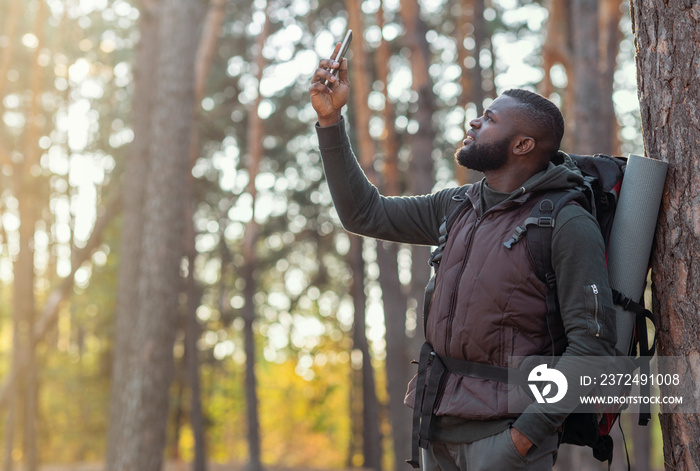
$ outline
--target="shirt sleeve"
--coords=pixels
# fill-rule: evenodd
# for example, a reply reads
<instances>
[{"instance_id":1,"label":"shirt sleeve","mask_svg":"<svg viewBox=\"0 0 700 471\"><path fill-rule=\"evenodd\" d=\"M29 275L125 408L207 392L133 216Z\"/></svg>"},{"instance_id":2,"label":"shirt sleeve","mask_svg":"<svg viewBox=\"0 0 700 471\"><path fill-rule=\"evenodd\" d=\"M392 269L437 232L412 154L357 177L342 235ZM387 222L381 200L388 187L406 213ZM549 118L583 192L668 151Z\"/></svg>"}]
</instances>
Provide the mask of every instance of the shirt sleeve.
<instances>
[{"instance_id":1,"label":"shirt sleeve","mask_svg":"<svg viewBox=\"0 0 700 471\"><path fill-rule=\"evenodd\" d=\"M615 312L607 274L605 245L595 218L584 209L576 205L567 205L560 211L552 238L552 265L556 276L558 300L567 341L567 346L556 368L568 378L577 378L577 374L584 362L579 358L574 361L571 357L597 357L609 358L611 364L615 354L616 332ZM579 397L586 394L592 387L581 386L578 381L570 381L567 396L557 404L531 404L513 425L537 445L557 430L578 403ZM607 361L599 359L589 365L592 371L603 368Z\"/></svg>"},{"instance_id":2,"label":"shirt sleeve","mask_svg":"<svg viewBox=\"0 0 700 471\"><path fill-rule=\"evenodd\" d=\"M451 198L458 192L459 188L446 189L429 195L417 196L386 197L381 195L375 186L368 180L353 153L345 129L345 122L342 118L338 124L326 127L316 126L325 175L336 210L343 225L348 231L361 235L390 241L422 245L438 245L439 227L451 206L456 203Z\"/></svg>"}]
</instances>

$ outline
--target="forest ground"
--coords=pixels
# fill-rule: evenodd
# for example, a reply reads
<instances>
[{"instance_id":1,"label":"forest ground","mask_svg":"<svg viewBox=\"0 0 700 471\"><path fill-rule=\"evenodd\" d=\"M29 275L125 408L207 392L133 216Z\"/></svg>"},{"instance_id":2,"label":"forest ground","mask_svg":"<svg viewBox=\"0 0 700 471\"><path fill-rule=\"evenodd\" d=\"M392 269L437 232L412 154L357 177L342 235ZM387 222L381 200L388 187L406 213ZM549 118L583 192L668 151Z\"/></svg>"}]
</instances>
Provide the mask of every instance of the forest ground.
<instances>
[{"instance_id":1,"label":"forest ground","mask_svg":"<svg viewBox=\"0 0 700 471\"><path fill-rule=\"evenodd\" d=\"M39 471L104 471L104 463L75 463L73 464L47 464L39 466ZM245 471L245 464L235 463L227 464L215 463L210 463L207 471ZM167 462L164 467L163 471L190 471L192 466L188 463L178 462ZM285 467L272 466L264 467L265 471L331 471L330 469L314 468L293 468ZM351 469L334 469L333 471L363 471L363 468L353 468ZM17 471L22 471L22 467L17 467Z\"/></svg>"}]
</instances>

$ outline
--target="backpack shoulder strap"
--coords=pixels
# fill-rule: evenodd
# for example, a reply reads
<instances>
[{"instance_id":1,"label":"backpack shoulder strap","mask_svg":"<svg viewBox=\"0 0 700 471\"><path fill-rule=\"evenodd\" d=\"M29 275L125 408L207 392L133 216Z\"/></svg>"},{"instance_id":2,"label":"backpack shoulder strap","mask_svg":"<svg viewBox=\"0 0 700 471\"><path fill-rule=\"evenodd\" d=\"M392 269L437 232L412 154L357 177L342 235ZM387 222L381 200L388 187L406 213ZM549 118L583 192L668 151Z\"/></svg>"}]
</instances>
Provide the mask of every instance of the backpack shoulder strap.
<instances>
[{"instance_id":1,"label":"backpack shoulder strap","mask_svg":"<svg viewBox=\"0 0 700 471\"><path fill-rule=\"evenodd\" d=\"M590 204L588 197L583 190L576 189L568 189L548 192L543 195L522 225L516 227L510 239L503 244L509 249L527 233L526 241L529 255L532 261L536 276L546 284L547 324L553 347L553 354L559 354L564 351L565 345L560 343L555 345L554 339L564 339L563 333L564 329L559 312L559 306L556 285L556 277L552 265L551 243L553 231L560 210L567 204L575 202L589 210Z\"/></svg>"},{"instance_id":2,"label":"backpack shoulder strap","mask_svg":"<svg viewBox=\"0 0 700 471\"><path fill-rule=\"evenodd\" d=\"M432 251L428 262L436 271L445 248L449 231L454 224L458 216L470 202L466 194L466 189L464 186L461 191L452 196L452 200L456 202L456 203L448 214L444 217L439 229L439 243L435 250Z\"/></svg>"}]
</instances>

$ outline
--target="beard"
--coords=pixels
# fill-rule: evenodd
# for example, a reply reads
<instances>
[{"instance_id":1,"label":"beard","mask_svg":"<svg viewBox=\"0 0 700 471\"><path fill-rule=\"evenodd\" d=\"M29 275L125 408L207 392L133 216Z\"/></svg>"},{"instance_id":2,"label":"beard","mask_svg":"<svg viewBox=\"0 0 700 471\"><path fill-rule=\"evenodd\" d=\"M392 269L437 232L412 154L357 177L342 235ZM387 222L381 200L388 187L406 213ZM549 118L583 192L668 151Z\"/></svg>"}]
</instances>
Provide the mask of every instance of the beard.
<instances>
[{"instance_id":1,"label":"beard","mask_svg":"<svg viewBox=\"0 0 700 471\"><path fill-rule=\"evenodd\" d=\"M507 162L511 138L505 138L489 145L482 145L472 142L471 145L460 148L455 154L455 161L460 165L469 169L481 172L485 172L498 170L504 167Z\"/></svg>"}]
</instances>

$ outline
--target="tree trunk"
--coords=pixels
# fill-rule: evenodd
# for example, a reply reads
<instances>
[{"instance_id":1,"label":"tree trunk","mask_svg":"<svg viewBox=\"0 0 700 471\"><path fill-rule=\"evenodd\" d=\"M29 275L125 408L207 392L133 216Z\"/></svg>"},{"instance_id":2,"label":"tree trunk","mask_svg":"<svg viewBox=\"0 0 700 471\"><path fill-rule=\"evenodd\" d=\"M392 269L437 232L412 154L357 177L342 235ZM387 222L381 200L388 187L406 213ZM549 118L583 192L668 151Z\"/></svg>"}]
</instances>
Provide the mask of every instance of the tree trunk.
<instances>
[{"instance_id":1,"label":"tree trunk","mask_svg":"<svg viewBox=\"0 0 700 471\"><path fill-rule=\"evenodd\" d=\"M412 157L408 183L408 193L415 195L431 193L434 184L434 167L432 152L434 148L435 130L432 121L435 108L434 101L433 84L428 72L430 61L430 53L426 38L427 27L420 17L420 8L417 0L402 0L400 13L405 27L405 43L409 47L413 80L412 89L418 94L418 102L411 108L414 118L418 123L419 129L410 139ZM423 298L425 285L430 276L430 269L428 263L429 251L426 247L412 246L412 274L410 294L417 311L416 333L413 338L412 353L417 357L421 345L424 340L422 314Z\"/></svg>"},{"instance_id":2,"label":"tree trunk","mask_svg":"<svg viewBox=\"0 0 700 471\"><path fill-rule=\"evenodd\" d=\"M241 271L241 276L245 282L244 295L244 305L241 315L245 322L243 331L246 360L245 365L245 391L248 432L249 460L246 471L262 471L258 405L257 382L255 370L256 364L255 332L254 325L256 316L254 296L257 291L257 274L258 257L256 245L260 231L259 225L255 219L255 210L257 195L255 183L264 153L262 142L264 135L263 122L257 111L262 98L258 90L257 96L251 105L248 112L248 172L249 180L247 191L251 196L252 214L251 219L246 225L243 241L243 254L244 266ZM256 56L255 60L258 83L260 83L265 65L265 59L263 55L263 48L269 34L270 22L269 15L267 15L263 28L257 39L255 51Z\"/></svg>"},{"instance_id":3,"label":"tree trunk","mask_svg":"<svg viewBox=\"0 0 700 471\"><path fill-rule=\"evenodd\" d=\"M362 353L361 380L362 394L362 436L364 467L378 471L381 471L382 444L380 406L377 398L374 373L368 341L366 335L365 318L366 314L365 277L362 249L363 243L362 239L356 236L352 236L351 262L353 274L353 297L355 308L353 339L353 348ZM369 132L371 112L367 104L372 85L372 75L364 40L364 29L360 0L347 0L346 4L349 17L348 22L357 39L351 45L353 53L354 124L353 128L357 138L361 165L368 176L375 184L377 179L374 164L376 145Z\"/></svg>"},{"instance_id":4,"label":"tree trunk","mask_svg":"<svg viewBox=\"0 0 700 471\"><path fill-rule=\"evenodd\" d=\"M14 168L14 183L20 221L19 234L19 250L14 265L13 313L15 327L14 332L18 337L13 342L13 363L15 372L21 375L22 380L15 392L19 392L19 397L15 396L16 405L20 408L23 428L23 461L25 471L36 471L38 466L37 428L38 414L38 367L33 332L36 319L36 301L34 289L35 278L34 263L34 236L37 222L40 218L40 201L39 180L32 175L32 169L39 165L40 151L38 144L41 131L38 123L40 122L43 69L39 64L39 54L45 43L44 35L46 12L46 6L42 1L39 5L35 18L35 30L39 44L34 53L29 76L31 96L30 107L27 114L27 124L23 139L23 152L22 159ZM20 369L20 362L24 365Z\"/></svg>"},{"instance_id":5,"label":"tree trunk","mask_svg":"<svg viewBox=\"0 0 700 471\"><path fill-rule=\"evenodd\" d=\"M182 287L180 270L183 253L182 235L185 228L182 215L186 204L182 190L187 183L189 168L188 154L194 91L194 60L199 30L200 4L185 0L162 0L157 36L160 47L156 56L139 55L139 59L157 62L157 71L153 72L157 89L151 117L150 139L140 150L149 154L143 198L143 214L136 213L130 221L141 220L140 234L140 249L129 252L139 254L138 265L124 268L119 275L124 276L128 268L135 271L135 276L129 280L120 279L120 289L127 283L133 283L135 290L130 293L136 301L131 325L124 325L125 319L118 319L117 327L127 331L119 332L115 348L115 372L112 411L107 469L117 471L137 469L145 471L160 471L162 463L169 403L169 388L173 374L172 350L179 309L178 297ZM146 29L142 40L154 40L152 16L142 24ZM141 13L147 19L154 11ZM124 307L132 302L121 298ZM126 341L120 336L131 336L131 341ZM134 229L125 225L125 230Z\"/></svg>"},{"instance_id":6,"label":"tree trunk","mask_svg":"<svg viewBox=\"0 0 700 471\"><path fill-rule=\"evenodd\" d=\"M13 57L14 47L17 43L17 29L22 8L22 0L11 0L7 14L4 20L3 34L7 38L7 42L0 60L0 77L4 77L0 82L0 97L4 97L4 89L6 82L7 73ZM2 102L0 99L0 111L3 107Z\"/></svg>"},{"instance_id":7,"label":"tree trunk","mask_svg":"<svg viewBox=\"0 0 700 471\"><path fill-rule=\"evenodd\" d=\"M207 468L204 413L202 408L200 379L199 372L199 362L197 342L201 334L201 329L196 314L197 308L200 303L201 295L194 276L195 255L191 253L188 257L189 265L189 270L186 289L187 299L185 310L184 328L185 332L185 364L187 381L190 388L190 423L195 441L194 460L192 466L192 471L206 471Z\"/></svg>"},{"instance_id":8,"label":"tree trunk","mask_svg":"<svg viewBox=\"0 0 700 471\"><path fill-rule=\"evenodd\" d=\"M186 198L188 202L184 216L187 226L184 242L187 254L188 268L186 283L184 290L187 301L184 307L183 320L185 351L184 365L186 379L190 389L190 423L194 438L194 459L192 465L192 471L206 471L207 465L205 423L202 405L197 342L201 334L201 329L195 313L202 299L194 274L196 254L195 241L195 230L193 224L193 208L197 203L193 198L193 178L190 171L188 181ZM211 0L204 22L195 60L194 102L192 117L189 157L190 166L194 165L200 153L200 110L212 64L222 27L226 9L226 0Z\"/></svg>"},{"instance_id":9,"label":"tree trunk","mask_svg":"<svg viewBox=\"0 0 700 471\"><path fill-rule=\"evenodd\" d=\"M377 78L383 85L382 93L385 101L383 115L385 130L380 141L384 165L382 174L384 179L382 187L384 195L396 196L401 194L401 186L399 174L398 157L400 144L395 125L396 116L395 109L388 92L389 63L391 55L389 44L383 36L375 55L375 65L377 72ZM377 14L377 24L382 31L385 24L383 3Z\"/></svg>"},{"instance_id":10,"label":"tree trunk","mask_svg":"<svg viewBox=\"0 0 700 471\"><path fill-rule=\"evenodd\" d=\"M597 141L599 152L610 154L618 154L619 140L617 136L619 128L615 113L612 97L614 85L614 74L617 68L617 55L622 34L619 26L622 14L620 6L620 0L601 0L599 15L599 30L600 34L598 46L599 56L600 85L599 92L601 97L599 121L601 124Z\"/></svg>"},{"instance_id":11,"label":"tree trunk","mask_svg":"<svg viewBox=\"0 0 700 471\"><path fill-rule=\"evenodd\" d=\"M555 91L551 78L551 70L554 65L559 64L564 68L567 78L565 90L558 90L561 96L562 103L560 107L567 123L567 131L564 136L562 147L566 149L575 149L576 133L574 127L570 125L574 119L574 109L576 101L576 94L578 82L573 62L572 4L567 0L549 0L549 14L546 37L542 51L544 76L538 87L540 93L544 96L549 98Z\"/></svg>"},{"instance_id":12,"label":"tree trunk","mask_svg":"<svg viewBox=\"0 0 700 471\"><path fill-rule=\"evenodd\" d=\"M410 340L407 334L407 300L399 277L398 256L398 244L377 241L377 262L379 266L379 281L382 291L386 330L385 334L386 348L386 377L389 400L388 413L391 426L395 471L402 471L405 467L405 460L410 456L411 436L411 410L402 404L408 382L411 378L410 357ZM385 131L381 140L381 147L383 156L382 189L383 194L393 196L401 194L398 164L399 140L395 128L395 110L388 93L389 60L390 54L389 45L383 37L376 53L375 64L377 72L377 79L384 84L383 91L385 101L383 113ZM379 8L377 22L381 29L384 25L383 6Z\"/></svg>"},{"instance_id":13,"label":"tree trunk","mask_svg":"<svg viewBox=\"0 0 700 471\"><path fill-rule=\"evenodd\" d=\"M486 39L484 14L484 0L462 0L460 8L460 19L456 30L458 61L462 72L460 81L462 92L458 100L458 105L465 113L463 127L465 131L470 127L467 118L466 109L470 102L475 104L477 116L481 116L483 112L483 105L486 95L483 86L482 68L479 61L479 54ZM456 165L456 176L458 183L462 185L475 182L481 178L482 174L462 166ZM463 42L470 37L474 40L474 47L471 54ZM459 143L455 143L455 147L459 147Z\"/></svg>"},{"instance_id":14,"label":"tree trunk","mask_svg":"<svg viewBox=\"0 0 700 471\"><path fill-rule=\"evenodd\" d=\"M599 60L598 43L591 38L598 38L598 16L599 0L573 0L571 5L573 22L572 26L573 38L573 73L576 77L575 89L575 106L573 112L574 149L576 153L589 154L600 152L598 145L601 139L599 121L599 114L602 108L601 101L600 87L601 81L598 69Z\"/></svg>"},{"instance_id":15,"label":"tree trunk","mask_svg":"<svg viewBox=\"0 0 700 471\"><path fill-rule=\"evenodd\" d=\"M658 328L659 354L666 356L698 355L698 316L697 307L700 303L700 292L697 281L700 276L700 202L697 197L700 191L700 169L698 165L700 153L700 85L697 74L700 58L697 45L700 26L700 10L697 3L683 0L631 0L631 12L635 35L638 90L646 155L670 163L656 235L656 245L652 258L652 303ZM664 446L664 461L667 470L697 470L700 466L700 423L694 414L660 414ZM673 393L695 398L696 384L687 380L681 383L681 389Z\"/></svg>"},{"instance_id":16,"label":"tree trunk","mask_svg":"<svg viewBox=\"0 0 700 471\"><path fill-rule=\"evenodd\" d=\"M361 362L358 366L353 358L353 371L361 371L359 384L354 384L352 388L356 391L361 387L362 427L362 434L361 438L364 461L362 467L377 471L381 471L381 437L379 429L380 418L379 405L376 396L376 388L373 369L368 341L366 335L365 309L366 305L365 282L365 264L363 258L362 238L351 234L350 265L353 274L352 289L352 296L354 307L353 344L353 356L359 355ZM356 392L353 397L358 400Z\"/></svg>"},{"instance_id":17,"label":"tree trunk","mask_svg":"<svg viewBox=\"0 0 700 471\"><path fill-rule=\"evenodd\" d=\"M158 2L154 1L142 3L139 21L140 40L136 49L134 69L134 90L132 119L135 132L126 164L122 190L124 208L115 314L115 336L113 372L111 384L110 413L106 462L108 471L124 471L130 468L131 461L124 457L129 434L124 432L136 419L125 420L127 415L136 413L126 406L130 398L126 393L125 387L131 380L130 375L138 356L131 330L138 318L137 285L141 255L141 246L140 242L145 216L143 212L147 174L151 157L148 150L152 134L151 127L155 102L157 59L159 47L158 26ZM130 433L136 433L132 428Z\"/></svg>"}]
</instances>

